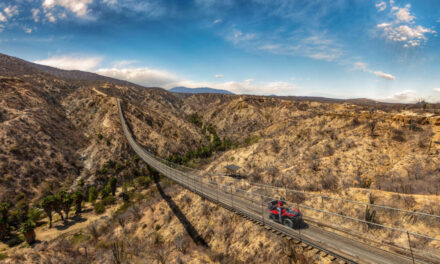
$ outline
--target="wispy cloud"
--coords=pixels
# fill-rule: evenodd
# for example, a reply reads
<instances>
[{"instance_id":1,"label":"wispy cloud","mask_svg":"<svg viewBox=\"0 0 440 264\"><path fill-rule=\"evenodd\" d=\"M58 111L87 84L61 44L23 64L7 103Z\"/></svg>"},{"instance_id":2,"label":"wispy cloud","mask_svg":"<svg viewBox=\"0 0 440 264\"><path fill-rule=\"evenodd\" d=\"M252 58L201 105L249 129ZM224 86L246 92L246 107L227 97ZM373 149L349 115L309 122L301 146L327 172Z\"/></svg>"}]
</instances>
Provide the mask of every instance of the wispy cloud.
<instances>
[{"instance_id":1,"label":"wispy cloud","mask_svg":"<svg viewBox=\"0 0 440 264\"><path fill-rule=\"evenodd\" d=\"M101 63L102 59L101 57L86 57L69 55L69 56L66 55L62 56L56 56L41 60L34 61L35 63L54 67L67 70L78 70L89 71L93 70Z\"/></svg>"},{"instance_id":2,"label":"wispy cloud","mask_svg":"<svg viewBox=\"0 0 440 264\"><path fill-rule=\"evenodd\" d=\"M386 80L391 80L389 81L395 80L395 76L392 75L388 73L385 73L381 71L371 70L366 63L362 62L357 62L353 64L354 68L354 70L358 70L376 75L377 76Z\"/></svg>"},{"instance_id":3,"label":"wispy cloud","mask_svg":"<svg viewBox=\"0 0 440 264\"><path fill-rule=\"evenodd\" d=\"M433 88L433 91L438 92L440 93L440 88Z\"/></svg>"},{"instance_id":4,"label":"wispy cloud","mask_svg":"<svg viewBox=\"0 0 440 264\"><path fill-rule=\"evenodd\" d=\"M222 22L222 20L221 19L217 19L213 21L213 24L217 24Z\"/></svg>"},{"instance_id":5,"label":"wispy cloud","mask_svg":"<svg viewBox=\"0 0 440 264\"><path fill-rule=\"evenodd\" d=\"M224 76L225 75L218 74L214 76L216 77L214 78L223 78Z\"/></svg>"},{"instance_id":6,"label":"wispy cloud","mask_svg":"<svg viewBox=\"0 0 440 264\"><path fill-rule=\"evenodd\" d=\"M288 43L278 44L265 44L259 47L259 49L264 50L271 53L282 55L288 55L303 56L319 60L333 61L341 56L343 52L339 45L333 40L322 34L320 35L314 35L304 38L295 40L296 37L292 38ZM294 43L296 44L289 44Z\"/></svg>"},{"instance_id":7,"label":"wispy cloud","mask_svg":"<svg viewBox=\"0 0 440 264\"><path fill-rule=\"evenodd\" d=\"M387 4L383 1L382 1L378 3L377 2L376 7L380 13L381 12L383 11L387 8Z\"/></svg>"}]
</instances>

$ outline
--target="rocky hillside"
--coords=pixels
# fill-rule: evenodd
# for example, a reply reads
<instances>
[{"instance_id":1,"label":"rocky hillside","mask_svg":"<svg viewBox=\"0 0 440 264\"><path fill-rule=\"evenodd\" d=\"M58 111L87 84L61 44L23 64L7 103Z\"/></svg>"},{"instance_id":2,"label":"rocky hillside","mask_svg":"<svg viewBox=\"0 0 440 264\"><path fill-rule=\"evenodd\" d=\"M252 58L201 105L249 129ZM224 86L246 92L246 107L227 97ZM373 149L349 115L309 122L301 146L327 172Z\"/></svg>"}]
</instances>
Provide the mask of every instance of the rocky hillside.
<instances>
[{"instance_id":1,"label":"rocky hillside","mask_svg":"<svg viewBox=\"0 0 440 264\"><path fill-rule=\"evenodd\" d=\"M440 214L439 202L440 176L438 155L440 150L440 108L436 105L387 105L368 101L310 100L306 98L284 98L238 95L210 94L183 95L171 93L159 88L147 88L90 73L67 71L37 65L0 54L0 202L9 202L13 212L26 211L26 205L40 205L41 198L62 189L71 191L82 190L87 194L92 186L101 192L111 177L117 177L119 186L132 187L150 177L147 167L133 155L122 133L117 113L116 98L121 98L126 117L137 140L154 154L180 164L215 174L224 172L224 165L237 164L248 182L259 182L367 202L373 202L436 214ZM158 250L176 261L195 259L206 263L255 262L279 261L286 264L296 257L300 263L325 261L316 257L310 258L297 248L285 245L283 241L250 224L243 227L241 219L173 185L165 187L177 207L207 244L203 247L194 243L182 252L180 240L189 239L183 229L184 223L174 216L175 212L158 187L151 187L135 207L125 207L117 214L110 215L99 238L88 237L83 244L90 250L85 254L72 237L68 242L60 237L23 251L14 249L8 255L14 256L11 261L41 262L46 258L73 259L78 249L82 258L89 258L92 263L102 263L113 259L112 243L124 240L125 245L138 245L137 253L130 253L133 259L147 257L139 253L145 248ZM427 234L438 234L440 225L425 220L405 218L401 226ZM395 224L395 215L378 215L379 223ZM343 213L364 217L364 211L345 207ZM126 213L128 225L121 224L117 217ZM17 230L20 218L14 217L9 224ZM335 202L326 209L341 210ZM139 214L129 213L129 208L134 208ZM41 227L47 231L46 219ZM426 245L417 241L419 248ZM311 199L303 202L316 203ZM130 195L138 193L136 189Z\"/></svg>"}]
</instances>

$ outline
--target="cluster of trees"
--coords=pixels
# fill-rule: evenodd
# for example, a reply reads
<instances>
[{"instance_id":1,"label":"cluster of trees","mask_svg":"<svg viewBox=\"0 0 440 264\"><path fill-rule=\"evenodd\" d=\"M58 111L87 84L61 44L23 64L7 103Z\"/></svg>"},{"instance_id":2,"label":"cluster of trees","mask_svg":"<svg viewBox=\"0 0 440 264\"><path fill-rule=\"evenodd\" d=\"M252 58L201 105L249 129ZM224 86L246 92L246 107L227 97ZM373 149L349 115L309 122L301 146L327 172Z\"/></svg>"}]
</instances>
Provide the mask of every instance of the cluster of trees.
<instances>
[{"instance_id":1,"label":"cluster of trees","mask_svg":"<svg viewBox=\"0 0 440 264\"><path fill-rule=\"evenodd\" d=\"M44 212L49 220L49 227L52 227L54 214L58 214L63 221L68 220L73 208L76 215L82 214L83 202L89 202L94 205L96 213L103 213L106 206L115 203L118 183L122 183L123 189L121 196L125 203L129 203L131 194L127 190L129 186L133 186L137 189L145 188L150 185L152 177L158 176L158 172L147 166L138 169L140 158L136 155L122 162L116 162L112 160L106 161L97 172L97 180L94 186L85 186L84 180L80 180L78 190L74 192L70 192L65 190L61 190L56 193L51 193L39 201L35 206L31 206L25 195L21 194L16 197L13 204L5 202L0 204L0 240L8 241L8 243L13 240L11 246L19 244L23 241L23 237L18 235L20 231L29 244L33 243L35 239L35 228L40 220L44 217Z\"/></svg>"},{"instance_id":2,"label":"cluster of trees","mask_svg":"<svg viewBox=\"0 0 440 264\"><path fill-rule=\"evenodd\" d=\"M8 202L4 202L0 203L0 240L5 240L8 236L10 239L8 244L12 245L17 244L21 242L20 237L16 235L11 237L11 231L15 230L19 231L23 234L25 238L28 243L32 243L35 239L35 231L34 233L35 222L41 219L42 215L37 207L33 207L29 208L29 204L24 194L22 194L17 197L18 201L15 205L12 205Z\"/></svg>"},{"instance_id":3,"label":"cluster of trees","mask_svg":"<svg viewBox=\"0 0 440 264\"><path fill-rule=\"evenodd\" d=\"M221 139L217 134L215 126L211 124L204 125L200 116L196 114L192 114L190 117L190 122L195 124L201 128L203 133L210 142L208 145L199 147L195 150L189 151L184 154L173 154L168 156L167 160L174 163L181 164L186 164L190 161L194 159L203 158L209 158L214 151L224 151L236 147L236 144L226 138Z\"/></svg>"},{"instance_id":4,"label":"cluster of trees","mask_svg":"<svg viewBox=\"0 0 440 264\"><path fill-rule=\"evenodd\" d=\"M53 213L58 213L63 221L67 220L69 217L69 213L73 204L74 204L75 208L75 212L78 216L82 211L82 203L84 199L84 195L81 191L77 191L73 193L67 192L63 190L54 195L49 195L42 199L41 206L45 212L49 219L49 227L52 227L52 219ZM62 216L64 211L65 216L66 217Z\"/></svg>"}]
</instances>

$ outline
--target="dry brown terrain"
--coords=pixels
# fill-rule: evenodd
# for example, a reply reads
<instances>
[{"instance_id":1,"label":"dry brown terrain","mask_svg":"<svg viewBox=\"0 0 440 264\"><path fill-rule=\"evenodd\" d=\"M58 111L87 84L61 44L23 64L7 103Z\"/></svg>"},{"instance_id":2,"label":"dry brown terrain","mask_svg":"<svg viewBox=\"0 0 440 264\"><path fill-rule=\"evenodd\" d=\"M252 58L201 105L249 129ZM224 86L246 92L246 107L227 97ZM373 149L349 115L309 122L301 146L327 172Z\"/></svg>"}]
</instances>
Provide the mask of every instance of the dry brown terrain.
<instances>
[{"instance_id":1,"label":"dry brown terrain","mask_svg":"<svg viewBox=\"0 0 440 264\"><path fill-rule=\"evenodd\" d=\"M1 75L0 106L0 201L8 201L14 205L25 198L30 204L59 189L77 190L80 179L85 179L84 190L91 186L102 187L111 176L116 175L120 181L133 180L133 167L127 166L120 171L99 172L104 163L111 159L122 163L134 157L122 133L117 114L116 98L121 98L127 119L137 140L156 155L165 158L177 154L182 156L214 141L214 136L202 128L212 124L221 141L226 139L233 143L223 151L214 151L211 157L191 159L185 164L213 174L223 173L225 164L239 165L246 181L259 182L365 202L381 204L440 215L439 201L440 175L438 155L440 150L440 115L436 105L430 105L427 111L416 105L353 104L349 102L325 102L266 97L204 94L194 95L176 95L159 88L148 89L122 82L77 72L67 72L45 68L39 69L20 61L2 57ZM55 231L31 248L21 249L17 247L5 251L11 261L41 262L50 259L69 262L109 263L115 259L115 252L134 262L150 259L158 262L164 255L172 262L212 263L314 262L331 261L287 242L239 217L165 181L164 189L186 220L179 219L155 186L150 187L132 207L113 214L108 212L121 206L121 201L107 210L108 218L101 219L98 238L90 233L94 213L83 214L86 222L69 227L68 235L62 236ZM412 231L439 237L440 225L424 218L414 219L377 211L377 221L382 224L397 225ZM363 218L365 209L329 203L325 205L327 210ZM368 235L403 241L403 237L371 229ZM183 225L190 225L205 242L205 246L194 242ZM438 243L416 241L419 249L440 250ZM318 200L309 198L303 201L305 205L318 204ZM46 225L37 230L37 237L47 231ZM196 113L201 123L197 125L190 117ZM140 161L134 166L142 172L145 166ZM350 223L345 228L358 228ZM311 216L320 218L312 212L306 212ZM121 243L127 250L121 253ZM127 219L119 221L121 216Z\"/></svg>"}]
</instances>

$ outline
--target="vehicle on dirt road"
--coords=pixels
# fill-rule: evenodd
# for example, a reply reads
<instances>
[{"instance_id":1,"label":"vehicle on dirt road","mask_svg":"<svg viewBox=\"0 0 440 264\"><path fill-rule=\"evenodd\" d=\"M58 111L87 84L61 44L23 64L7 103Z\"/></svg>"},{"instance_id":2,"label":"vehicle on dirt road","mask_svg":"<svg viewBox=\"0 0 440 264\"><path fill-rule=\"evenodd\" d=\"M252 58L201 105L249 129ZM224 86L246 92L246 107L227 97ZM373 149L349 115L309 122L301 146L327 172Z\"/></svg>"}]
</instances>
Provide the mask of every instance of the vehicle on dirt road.
<instances>
[{"instance_id":1,"label":"vehicle on dirt road","mask_svg":"<svg viewBox=\"0 0 440 264\"><path fill-rule=\"evenodd\" d=\"M270 212L269 219L270 219L274 221L287 226L291 228L298 228L301 226L302 220L302 214L299 209L295 208L287 207L283 207L279 205L283 205L284 202L279 200L274 200L268 203L269 214ZM281 211L281 215L280 217L280 213Z\"/></svg>"}]
</instances>

